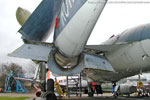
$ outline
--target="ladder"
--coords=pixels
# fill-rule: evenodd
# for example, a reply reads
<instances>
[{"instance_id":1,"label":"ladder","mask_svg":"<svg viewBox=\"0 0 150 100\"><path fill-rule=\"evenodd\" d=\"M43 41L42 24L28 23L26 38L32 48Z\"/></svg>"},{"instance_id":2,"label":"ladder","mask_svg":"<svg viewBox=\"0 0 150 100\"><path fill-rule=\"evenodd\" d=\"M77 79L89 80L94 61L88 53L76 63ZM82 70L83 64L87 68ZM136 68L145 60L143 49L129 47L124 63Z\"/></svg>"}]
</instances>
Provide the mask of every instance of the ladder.
<instances>
[{"instance_id":1,"label":"ladder","mask_svg":"<svg viewBox=\"0 0 150 100\"><path fill-rule=\"evenodd\" d=\"M68 86L67 84L68 88L68 96L70 96L70 94L76 94L76 96L80 96L79 95L81 96L81 78L79 74L71 76L68 76Z\"/></svg>"}]
</instances>

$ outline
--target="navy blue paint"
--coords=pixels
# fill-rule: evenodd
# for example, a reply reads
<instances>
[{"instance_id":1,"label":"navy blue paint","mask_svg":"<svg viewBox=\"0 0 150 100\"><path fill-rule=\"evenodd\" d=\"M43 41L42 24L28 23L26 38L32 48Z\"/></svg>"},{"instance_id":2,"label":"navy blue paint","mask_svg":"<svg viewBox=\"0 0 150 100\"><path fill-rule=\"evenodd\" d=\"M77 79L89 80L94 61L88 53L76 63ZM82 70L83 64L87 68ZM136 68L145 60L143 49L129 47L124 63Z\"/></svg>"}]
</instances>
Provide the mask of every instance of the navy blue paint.
<instances>
[{"instance_id":1,"label":"navy blue paint","mask_svg":"<svg viewBox=\"0 0 150 100\"><path fill-rule=\"evenodd\" d=\"M37 8L32 14L28 20L26 22L21 28L19 31L23 36L23 38L29 40L42 41L47 37L49 33L47 31L51 28L55 21L56 16L60 10L61 2L61 0L43 0Z\"/></svg>"},{"instance_id":2,"label":"navy blue paint","mask_svg":"<svg viewBox=\"0 0 150 100\"><path fill-rule=\"evenodd\" d=\"M148 24L146 24L133 28L127 30L122 33L116 42L116 43L127 42L134 42L141 41L146 39L150 39L150 23Z\"/></svg>"},{"instance_id":3,"label":"navy blue paint","mask_svg":"<svg viewBox=\"0 0 150 100\"><path fill-rule=\"evenodd\" d=\"M67 6L67 2L69 2L69 0L62 0L63 2L62 1L62 6L61 11L59 15L60 20L59 23L59 28L55 29L54 35L54 39L58 38L57 37L69 22L72 18L77 12L84 4L87 0L70 0L72 6L71 8L68 4ZM69 12L69 16L67 16L66 17L65 12ZM64 14L66 21L63 20L65 19L61 16Z\"/></svg>"}]
</instances>

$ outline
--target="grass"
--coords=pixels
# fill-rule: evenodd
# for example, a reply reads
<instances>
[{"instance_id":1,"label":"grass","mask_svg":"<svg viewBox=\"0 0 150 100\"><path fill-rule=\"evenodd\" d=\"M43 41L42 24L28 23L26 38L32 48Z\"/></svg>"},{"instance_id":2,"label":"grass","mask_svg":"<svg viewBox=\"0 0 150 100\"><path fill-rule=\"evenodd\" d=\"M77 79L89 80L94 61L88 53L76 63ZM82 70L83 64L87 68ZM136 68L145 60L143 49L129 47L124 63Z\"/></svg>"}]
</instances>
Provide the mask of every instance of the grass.
<instances>
[{"instance_id":1,"label":"grass","mask_svg":"<svg viewBox=\"0 0 150 100\"><path fill-rule=\"evenodd\" d=\"M29 99L29 97L0 97L0 100L22 100Z\"/></svg>"}]
</instances>

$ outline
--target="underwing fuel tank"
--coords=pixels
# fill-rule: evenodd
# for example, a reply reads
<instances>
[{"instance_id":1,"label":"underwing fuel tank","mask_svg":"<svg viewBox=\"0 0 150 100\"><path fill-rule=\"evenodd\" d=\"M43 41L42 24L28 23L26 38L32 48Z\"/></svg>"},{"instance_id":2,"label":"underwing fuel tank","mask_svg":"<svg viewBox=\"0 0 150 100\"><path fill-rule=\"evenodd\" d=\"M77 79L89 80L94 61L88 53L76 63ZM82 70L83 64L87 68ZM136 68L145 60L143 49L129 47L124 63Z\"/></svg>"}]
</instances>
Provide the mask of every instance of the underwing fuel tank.
<instances>
[{"instance_id":1,"label":"underwing fuel tank","mask_svg":"<svg viewBox=\"0 0 150 100\"><path fill-rule=\"evenodd\" d=\"M100 15L107 1L108 0L64 0L62 3L62 7L60 13L58 17L59 20L57 24L58 27L55 28L54 38L55 40L54 42L57 49L58 47L58 52L55 57L60 61L58 63L65 63L64 58L67 62L67 59L70 59L74 61L77 61L77 57L76 59L75 57L79 56L88 40L89 37Z\"/></svg>"},{"instance_id":2,"label":"underwing fuel tank","mask_svg":"<svg viewBox=\"0 0 150 100\"><path fill-rule=\"evenodd\" d=\"M19 6L16 12L16 16L18 23L22 26L30 16L31 14L29 11L20 7Z\"/></svg>"}]
</instances>

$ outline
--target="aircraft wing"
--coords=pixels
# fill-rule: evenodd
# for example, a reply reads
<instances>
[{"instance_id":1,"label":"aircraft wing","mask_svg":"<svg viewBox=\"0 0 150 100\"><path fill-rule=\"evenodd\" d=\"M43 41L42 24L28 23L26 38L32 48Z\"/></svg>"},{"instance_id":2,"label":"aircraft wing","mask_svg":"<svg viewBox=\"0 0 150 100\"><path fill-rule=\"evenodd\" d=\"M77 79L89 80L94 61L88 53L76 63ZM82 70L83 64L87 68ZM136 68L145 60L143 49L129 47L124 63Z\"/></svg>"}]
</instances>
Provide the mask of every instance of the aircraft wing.
<instances>
[{"instance_id":1,"label":"aircraft wing","mask_svg":"<svg viewBox=\"0 0 150 100\"><path fill-rule=\"evenodd\" d=\"M103 56L90 54L88 53L83 53L80 60L78 61L78 65L75 65L77 66L70 69L72 70L67 71L59 67L55 60L54 56L53 55L54 49L52 44L51 43L37 42L27 42L20 47L10 54L8 55L10 56L22 58L31 59L37 61L43 61L49 63L47 64L51 64L51 71L54 72L59 75L70 75L81 72L84 69L98 69L102 71L115 72L112 66L107 59Z\"/></svg>"},{"instance_id":2,"label":"aircraft wing","mask_svg":"<svg viewBox=\"0 0 150 100\"><path fill-rule=\"evenodd\" d=\"M40 42L42 43L38 42L32 42L32 44L28 43L24 44L20 47L10 54L8 55L10 56L22 58L30 59L38 61L42 61L46 62L48 60L48 56L52 48L51 46L53 45L49 43Z\"/></svg>"}]
</instances>

